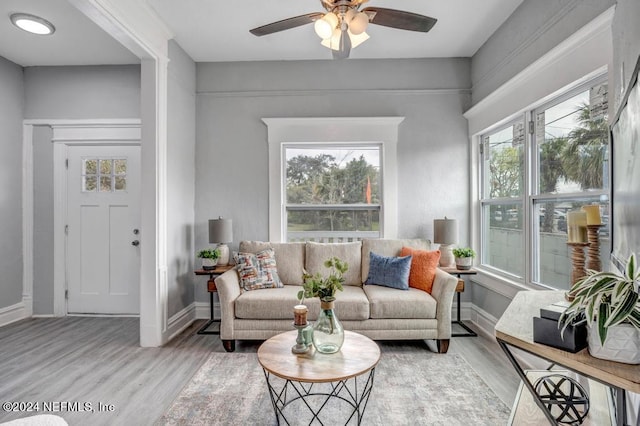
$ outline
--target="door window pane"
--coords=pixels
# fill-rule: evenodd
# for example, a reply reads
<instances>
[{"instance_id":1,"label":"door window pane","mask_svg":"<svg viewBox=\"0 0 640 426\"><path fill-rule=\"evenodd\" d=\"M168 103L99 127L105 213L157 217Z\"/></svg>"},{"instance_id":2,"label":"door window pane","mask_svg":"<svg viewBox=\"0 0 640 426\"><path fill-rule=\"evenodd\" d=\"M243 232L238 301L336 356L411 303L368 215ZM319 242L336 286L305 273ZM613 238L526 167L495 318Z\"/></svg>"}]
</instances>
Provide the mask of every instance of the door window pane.
<instances>
[{"instance_id":1,"label":"door window pane","mask_svg":"<svg viewBox=\"0 0 640 426\"><path fill-rule=\"evenodd\" d=\"M82 168L83 177L82 181L83 183L82 192L94 192L96 191L103 192L126 191L126 183L127 159L98 158L83 159Z\"/></svg>"}]
</instances>

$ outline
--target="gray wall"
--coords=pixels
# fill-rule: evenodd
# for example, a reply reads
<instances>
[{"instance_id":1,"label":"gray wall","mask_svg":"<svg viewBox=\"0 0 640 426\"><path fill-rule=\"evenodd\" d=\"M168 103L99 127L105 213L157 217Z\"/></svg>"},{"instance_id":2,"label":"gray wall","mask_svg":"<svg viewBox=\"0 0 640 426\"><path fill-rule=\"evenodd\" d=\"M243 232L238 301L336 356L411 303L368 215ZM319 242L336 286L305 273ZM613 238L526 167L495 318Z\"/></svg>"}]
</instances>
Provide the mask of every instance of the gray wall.
<instances>
[{"instance_id":1,"label":"gray wall","mask_svg":"<svg viewBox=\"0 0 640 426\"><path fill-rule=\"evenodd\" d=\"M31 67L25 68L25 118L36 119L84 119L107 118L140 118L140 65L115 65L113 66L79 66Z\"/></svg>"},{"instance_id":2,"label":"gray wall","mask_svg":"<svg viewBox=\"0 0 640 426\"><path fill-rule=\"evenodd\" d=\"M140 65L125 65L119 66L30 67L24 69L25 118L36 119L92 119L115 118L139 118L140 92ZM34 131L34 144L33 148L34 164L34 272L33 297L34 315L53 315L53 277L52 270L54 254L53 239L53 151L51 140L51 128L36 127Z\"/></svg>"},{"instance_id":3,"label":"gray wall","mask_svg":"<svg viewBox=\"0 0 640 426\"><path fill-rule=\"evenodd\" d=\"M0 192L0 308L11 306L22 301L23 268L22 247L22 122L24 110L24 88L23 71L21 67L5 59L0 57L0 153L0 180L2 186Z\"/></svg>"},{"instance_id":4,"label":"gray wall","mask_svg":"<svg viewBox=\"0 0 640 426\"><path fill-rule=\"evenodd\" d=\"M473 90L472 99L475 104L535 61L597 16L616 3L616 0L525 0L472 57L472 78ZM637 21L637 16L628 19ZM624 0L630 4L635 0Z\"/></svg>"},{"instance_id":5,"label":"gray wall","mask_svg":"<svg viewBox=\"0 0 640 426\"><path fill-rule=\"evenodd\" d=\"M167 238L168 272L168 313L170 317L189 305L194 301L194 289L193 266L194 250L193 233L195 190L195 161L196 69L195 64L191 59L174 41L169 41L168 91L168 129L167 201L168 205L167 222L168 234Z\"/></svg>"},{"instance_id":6,"label":"gray wall","mask_svg":"<svg viewBox=\"0 0 640 426\"><path fill-rule=\"evenodd\" d=\"M230 63L197 63L197 116L195 242L197 249L208 245L206 221L219 215L233 219L234 242L230 249L235 250L240 240L268 240L268 186L267 129L260 118L269 117L406 116L399 129L398 158L399 236L433 238L432 219L446 216L459 218L461 244L468 241L468 195L469 185L467 124L461 113L469 106L469 59L420 59L416 60L367 60ZM197 290L196 300L207 301L206 292Z\"/></svg>"}]
</instances>

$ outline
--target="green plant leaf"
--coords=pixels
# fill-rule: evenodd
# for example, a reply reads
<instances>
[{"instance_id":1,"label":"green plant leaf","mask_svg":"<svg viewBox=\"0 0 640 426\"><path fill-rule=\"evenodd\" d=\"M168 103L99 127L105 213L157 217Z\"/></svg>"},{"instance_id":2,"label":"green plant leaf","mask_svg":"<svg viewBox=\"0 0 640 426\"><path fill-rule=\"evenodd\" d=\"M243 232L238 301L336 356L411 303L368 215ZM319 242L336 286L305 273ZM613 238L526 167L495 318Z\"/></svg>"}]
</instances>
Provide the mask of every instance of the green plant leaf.
<instances>
[{"instance_id":1,"label":"green plant leaf","mask_svg":"<svg viewBox=\"0 0 640 426\"><path fill-rule=\"evenodd\" d=\"M598 315L598 332L602 346L606 340L607 332L607 328L605 325L608 319L609 311L608 313L608 308L605 304L601 304Z\"/></svg>"},{"instance_id":2,"label":"green plant leaf","mask_svg":"<svg viewBox=\"0 0 640 426\"><path fill-rule=\"evenodd\" d=\"M614 305L609 317L603 326L608 327L616 325L626 320L631 314L635 308L637 302L639 297L638 293L632 292L628 292L626 298L621 302Z\"/></svg>"}]
</instances>

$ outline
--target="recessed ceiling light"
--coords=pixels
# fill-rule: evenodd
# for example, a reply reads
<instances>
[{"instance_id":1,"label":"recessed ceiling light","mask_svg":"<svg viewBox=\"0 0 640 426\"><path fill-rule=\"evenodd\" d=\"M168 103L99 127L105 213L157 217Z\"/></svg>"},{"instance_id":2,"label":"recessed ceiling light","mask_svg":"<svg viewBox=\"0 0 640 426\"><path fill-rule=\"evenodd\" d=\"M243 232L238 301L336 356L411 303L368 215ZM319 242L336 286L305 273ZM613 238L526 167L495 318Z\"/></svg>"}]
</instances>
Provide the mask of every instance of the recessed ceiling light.
<instances>
[{"instance_id":1,"label":"recessed ceiling light","mask_svg":"<svg viewBox=\"0 0 640 426\"><path fill-rule=\"evenodd\" d=\"M10 17L12 23L19 28L28 32L39 35L52 35L55 31L55 26L46 20L37 16L23 13L13 13Z\"/></svg>"}]
</instances>

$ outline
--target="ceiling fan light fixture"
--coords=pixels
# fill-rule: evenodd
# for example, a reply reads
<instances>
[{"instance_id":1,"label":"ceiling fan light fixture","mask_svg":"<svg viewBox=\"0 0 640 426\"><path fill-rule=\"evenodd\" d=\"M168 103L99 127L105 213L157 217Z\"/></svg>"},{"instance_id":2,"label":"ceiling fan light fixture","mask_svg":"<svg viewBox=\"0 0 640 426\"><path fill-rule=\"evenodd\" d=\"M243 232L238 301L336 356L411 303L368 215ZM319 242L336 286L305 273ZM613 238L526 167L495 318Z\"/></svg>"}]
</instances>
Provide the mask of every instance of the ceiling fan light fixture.
<instances>
[{"instance_id":1,"label":"ceiling fan light fixture","mask_svg":"<svg viewBox=\"0 0 640 426\"><path fill-rule=\"evenodd\" d=\"M370 36L365 32L363 32L359 34L353 34L349 29L348 33L351 41L351 47L354 48L358 46L370 38Z\"/></svg>"},{"instance_id":2,"label":"ceiling fan light fixture","mask_svg":"<svg viewBox=\"0 0 640 426\"><path fill-rule=\"evenodd\" d=\"M355 35L358 35L366 31L369 21L369 16L364 12L358 12L348 24L350 32Z\"/></svg>"},{"instance_id":3,"label":"ceiling fan light fixture","mask_svg":"<svg viewBox=\"0 0 640 426\"><path fill-rule=\"evenodd\" d=\"M23 13L15 13L9 16L13 25L23 30L33 34L42 35L52 35L55 31L55 26L48 21L40 17L34 15Z\"/></svg>"},{"instance_id":4,"label":"ceiling fan light fixture","mask_svg":"<svg viewBox=\"0 0 640 426\"><path fill-rule=\"evenodd\" d=\"M318 36L323 39L327 39L331 37L335 28L338 26L339 19L335 13L330 12L326 14L323 18L316 20L314 26L315 31Z\"/></svg>"}]
</instances>

